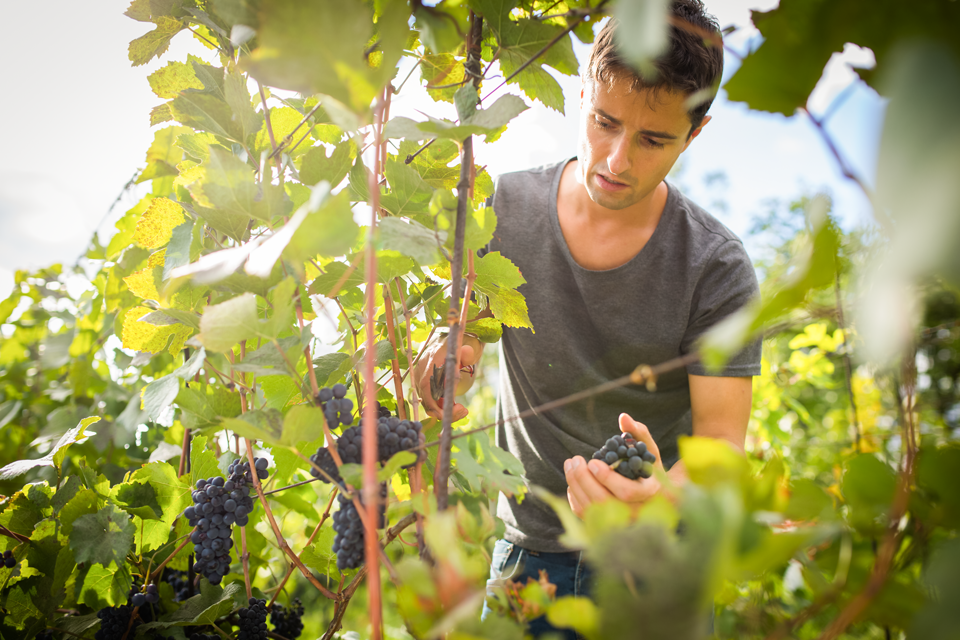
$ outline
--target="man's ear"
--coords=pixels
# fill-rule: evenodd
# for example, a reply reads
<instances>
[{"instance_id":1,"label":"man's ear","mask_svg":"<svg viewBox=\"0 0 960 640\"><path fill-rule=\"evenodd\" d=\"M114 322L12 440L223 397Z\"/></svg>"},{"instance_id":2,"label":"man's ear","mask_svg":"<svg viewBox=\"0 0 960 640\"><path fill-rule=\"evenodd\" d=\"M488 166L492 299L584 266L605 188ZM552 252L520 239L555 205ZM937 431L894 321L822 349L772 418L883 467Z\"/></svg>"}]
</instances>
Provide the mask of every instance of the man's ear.
<instances>
[{"instance_id":1,"label":"man's ear","mask_svg":"<svg viewBox=\"0 0 960 640\"><path fill-rule=\"evenodd\" d=\"M683 152L689 145L701 132L703 128L713 117L708 115L703 118L700 125L690 133L684 145Z\"/></svg>"}]
</instances>

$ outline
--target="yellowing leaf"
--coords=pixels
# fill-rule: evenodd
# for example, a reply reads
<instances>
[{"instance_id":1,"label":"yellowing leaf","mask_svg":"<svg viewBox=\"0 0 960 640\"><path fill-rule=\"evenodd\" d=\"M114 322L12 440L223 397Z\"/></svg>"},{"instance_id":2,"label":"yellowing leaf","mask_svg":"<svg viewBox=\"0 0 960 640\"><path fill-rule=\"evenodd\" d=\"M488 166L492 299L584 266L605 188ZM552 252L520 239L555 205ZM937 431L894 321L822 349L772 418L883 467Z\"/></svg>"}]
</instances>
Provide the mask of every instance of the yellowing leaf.
<instances>
[{"instance_id":1,"label":"yellowing leaf","mask_svg":"<svg viewBox=\"0 0 960 640\"><path fill-rule=\"evenodd\" d=\"M173 229L184 222L185 218L182 207L168 198L155 198L151 202L149 207L139 220L133 239L141 246L148 249L160 248L169 242Z\"/></svg>"},{"instance_id":2,"label":"yellowing leaf","mask_svg":"<svg viewBox=\"0 0 960 640\"><path fill-rule=\"evenodd\" d=\"M197 77L192 64L174 61L159 69L148 77L148 81L152 90L159 98L175 98L182 91L188 89L203 89L204 85Z\"/></svg>"},{"instance_id":3,"label":"yellowing leaf","mask_svg":"<svg viewBox=\"0 0 960 640\"><path fill-rule=\"evenodd\" d=\"M124 278L123 279L129 290L139 298L153 300L160 300L160 295L156 288L154 276L153 268L149 267Z\"/></svg>"},{"instance_id":4,"label":"yellowing leaf","mask_svg":"<svg viewBox=\"0 0 960 640\"><path fill-rule=\"evenodd\" d=\"M191 327L178 323L169 325L157 326L144 322L139 322L140 318L153 311L146 307L134 307L125 314L123 322L122 343L124 348L154 353L160 352L169 346L170 353L174 355L181 350L185 341L194 331Z\"/></svg>"},{"instance_id":5,"label":"yellowing leaf","mask_svg":"<svg viewBox=\"0 0 960 640\"><path fill-rule=\"evenodd\" d=\"M148 267L151 268L162 266L164 266L165 262L165 257L166 249L164 248L150 255L148 259Z\"/></svg>"}]
</instances>

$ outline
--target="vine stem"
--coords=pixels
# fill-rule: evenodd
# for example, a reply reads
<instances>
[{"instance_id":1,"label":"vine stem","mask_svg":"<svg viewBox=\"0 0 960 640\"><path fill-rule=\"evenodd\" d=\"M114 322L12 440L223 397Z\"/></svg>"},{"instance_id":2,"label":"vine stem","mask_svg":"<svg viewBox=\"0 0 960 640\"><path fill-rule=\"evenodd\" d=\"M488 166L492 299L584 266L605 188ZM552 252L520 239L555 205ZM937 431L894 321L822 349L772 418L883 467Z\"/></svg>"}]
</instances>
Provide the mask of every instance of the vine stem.
<instances>
[{"instance_id":1,"label":"vine stem","mask_svg":"<svg viewBox=\"0 0 960 640\"><path fill-rule=\"evenodd\" d=\"M900 522L906 514L910 499L915 467L916 448L916 426L914 422L915 381L915 351L911 349L904 357L901 371L906 391L906 400L902 398L899 384L897 388L898 403L901 414L902 440L905 446L905 452L902 460L886 532L880 545L870 575L864 588L851 599L821 635L818 640L834 640L842 635L849 626L863 614L883 588L892 568L905 531L900 531Z\"/></svg>"},{"instance_id":2,"label":"vine stem","mask_svg":"<svg viewBox=\"0 0 960 640\"><path fill-rule=\"evenodd\" d=\"M340 628L347 605L368 572L368 568L365 564L358 572L347 587L341 590L333 618L321 640L331 640ZM378 544L379 549L383 549L415 521L415 515L411 513L406 515L392 527L385 532L383 538Z\"/></svg>"},{"instance_id":3,"label":"vine stem","mask_svg":"<svg viewBox=\"0 0 960 640\"><path fill-rule=\"evenodd\" d=\"M412 351L411 344L412 338L411 317L408 311L399 277L394 280L403 311L406 327L406 338L405 345L408 367L408 372L414 369L415 364L412 358ZM409 476L411 485L411 492L418 494L423 498L424 510L427 504L427 493L422 471L423 467L423 461L419 455L413 471ZM423 515L416 511L416 530L417 544L420 558L424 559L428 553L425 544L423 524ZM411 404L414 416L414 420L419 421L419 401L416 384L411 384Z\"/></svg>"},{"instance_id":4,"label":"vine stem","mask_svg":"<svg viewBox=\"0 0 960 640\"><path fill-rule=\"evenodd\" d=\"M323 586L312 574L288 545L281 532L264 494L262 485L256 472L255 462L253 454L253 447L249 438L244 438L246 449L247 458L250 464L252 478L254 486L269 522L282 552L289 556L297 567L313 586L325 596L330 599L336 599L336 595Z\"/></svg>"},{"instance_id":5,"label":"vine stem","mask_svg":"<svg viewBox=\"0 0 960 640\"><path fill-rule=\"evenodd\" d=\"M149 582L155 582L160 576L165 567L179 552L183 550L190 541L190 534L197 529L195 527L184 539L176 549L161 563L152 572L149 577Z\"/></svg>"},{"instance_id":6,"label":"vine stem","mask_svg":"<svg viewBox=\"0 0 960 640\"><path fill-rule=\"evenodd\" d=\"M835 290L837 310L837 320L844 339L844 352L842 358L844 364L846 388L849 398L852 415L852 422L855 432L855 448L857 452L861 452L861 426L858 408L852 382L852 367L849 349L849 342L845 325L840 278L840 270L838 264L835 276Z\"/></svg>"},{"instance_id":7,"label":"vine stem","mask_svg":"<svg viewBox=\"0 0 960 640\"><path fill-rule=\"evenodd\" d=\"M30 538L21 534L14 532L2 525L0 525L0 535L4 535L15 539L21 542L29 542Z\"/></svg>"},{"instance_id":8,"label":"vine stem","mask_svg":"<svg viewBox=\"0 0 960 640\"><path fill-rule=\"evenodd\" d=\"M250 576L249 557L249 552L247 547L246 532L245 527L240 527L241 547L241 560L244 578L245 588L248 600L252 597L252 585Z\"/></svg>"},{"instance_id":9,"label":"vine stem","mask_svg":"<svg viewBox=\"0 0 960 640\"><path fill-rule=\"evenodd\" d=\"M328 517L337 493L336 487L334 487L327 506L318 524L307 541L304 548L309 547L322 527ZM297 567L291 562L284 577L276 589L270 601L267 606L267 610L269 611L287 582Z\"/></svg>"},{"instance_id":10,"label":"vine stem","mask_svg":"<svg viewBox=\"0 0 960 640\"><path fill-rule=\"evenodd\" d=\"M384 290L385 318L388 335L394 354L391 363L397 401L397 407L398 417L402 420L407 420L407 415L405 401L399 364L399 353L396 336L396 330L394 325L393 300L389 290L389 285L385 285Z\"/></svg>"},{"instance_id":11,"label":"vine stem","mask_svg":"<svg viewBox=\"0 0 960 640\"><path fill-rule=\"evenodd\" d=\"M382 598L379 567L379 555L376 530L379 495L376 469L378 454L378 443L376 401L377 388L375 382L375 348L377 268L376 241L379 206L379 193L378 178L381 167L380 158L383 122L388 92L385 87L374 108L374 170L368 178L371 213L367 236L366 275L366 298L364 378L364 402L361 409L363 442L362 447L363 483L362 491L365 504L357 505L358 512L366 510L364 525L365 565L370 568L371 579L368 588L368 611L371 627L371 639L378 640L382 639Z\"/></svg>"},{"instance_id":12,"label":"vine stem","mask_svg":"<svg viewBox=\"0 0 960 640\"><path fill-rule=\"evenodd\" d=\"M459 344L461 332L460 321L460 291L463 268L466 220L473 165L473 135L468 135L461 144L460 165L454 248L451 263L451 298L447 318L449 330L444 368L445 373L442 424L439 451L434 479L434 488L438 510L444 511L448 504L448 481L450 472L453 413L456 389L459 379ZM471 11L471 27L466 40L467 58L464 66L467 76L473 77L476 86L479 78L481 52L482 18Z\"/></svg>"},{"instance_id":13,"label":"vine stem","mask_svg":"<svg viewBox=\"0 0 960 640\"><path fill-rule=\"evenodd\" d=\"M700 355L697 351L670 360L654 366L640 365L627 375L575 393L520 412L514 416L498 420L483 426L468 430L461 431L450 438L454 440L469 436L517 420L536 415L616 389L629 384L648 384L655 383L658 377L666 373L680 369L696 362L700 359ZM441 440L437 440L422 445L416 450L420 450L443 444Z\"/></svg>"}]
</instances>

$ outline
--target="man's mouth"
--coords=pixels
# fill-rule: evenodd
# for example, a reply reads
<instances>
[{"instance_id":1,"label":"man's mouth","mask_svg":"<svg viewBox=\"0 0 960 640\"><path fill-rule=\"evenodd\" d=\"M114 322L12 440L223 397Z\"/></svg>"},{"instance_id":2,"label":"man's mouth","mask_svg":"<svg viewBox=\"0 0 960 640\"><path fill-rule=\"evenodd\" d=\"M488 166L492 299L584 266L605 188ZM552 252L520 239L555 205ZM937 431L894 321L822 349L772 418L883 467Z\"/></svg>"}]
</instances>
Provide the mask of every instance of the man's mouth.
<instances>
[{"instance_id":1,"label":"man's mouth","mask_svg":"<svg viewBox=\"0 0 960 640\"><path fill-rule=\"evenodd\" d=\"M613 191L617 191L628 188L629 185L614 180L600 173L596 173L597 181L600 187L606 190Z\"/></svg>"}]
</instances>

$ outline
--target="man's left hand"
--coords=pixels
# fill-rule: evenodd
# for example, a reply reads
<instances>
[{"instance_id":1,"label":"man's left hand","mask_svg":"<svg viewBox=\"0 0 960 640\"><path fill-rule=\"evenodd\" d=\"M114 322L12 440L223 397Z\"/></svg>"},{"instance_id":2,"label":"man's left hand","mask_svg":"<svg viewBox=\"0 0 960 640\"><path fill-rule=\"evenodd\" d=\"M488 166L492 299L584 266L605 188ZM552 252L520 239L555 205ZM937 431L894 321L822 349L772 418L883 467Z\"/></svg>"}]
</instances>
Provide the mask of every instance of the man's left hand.
<instances>
[{"instance_id":1,"label":"man's left hand","mask_svg":"<svg viewBox=\"0 0 960 640\"><path fill-rule=\"evenodd\" d=\"M658 493L662 485L654 475L645 479L631 480L621 475L600 460L585 461L582 456L576 456L564 462L565 475L568 485L567 496L572 509L577 516L582 518L585 510L590 504L611 499L617 499L637 508ZM663 470L659 449L645 425L632 419L628 414L624 413L619 416L619 424L621 432L630 434L637 440L645 443L649 451L656 456L655 467Z\"/></svg>"}]
</instances>

